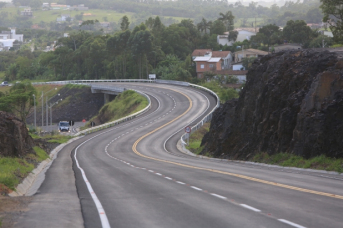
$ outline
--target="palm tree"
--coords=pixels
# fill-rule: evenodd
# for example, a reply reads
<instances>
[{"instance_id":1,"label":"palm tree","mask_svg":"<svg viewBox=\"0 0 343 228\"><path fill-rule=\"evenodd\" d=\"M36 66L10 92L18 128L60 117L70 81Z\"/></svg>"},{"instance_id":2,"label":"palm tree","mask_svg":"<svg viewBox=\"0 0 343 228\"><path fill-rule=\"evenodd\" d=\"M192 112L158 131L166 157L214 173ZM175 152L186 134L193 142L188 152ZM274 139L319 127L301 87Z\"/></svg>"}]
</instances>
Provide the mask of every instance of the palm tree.
<instances>
[{"instance_id":1,"label":"palm tree","mask_svg":"<svg viewBox=\"0 0 343 228\"><path fill-rule=\"evenodd\" d=\"M207 32L207 29L210 29L212 25L212 21L208 21L207 23L206 19L202 18L202 21L199 23L197 25L198 30L202 32L204 31L206 35Z\"/></svg>"},{"instance_id":2,"label":"palm tree","mask_svg":"<svg viewBox=\"0 0 343 228\"><path fill-rule=\"evenodd\" d=\"M220 13L220 17L219 20L223 21L226 26L227 30L230 31L234 29L234 18L235 18L232 13L231 11L227 11L229 12L224 13L226 14Z\"/></svg>"}]
</instances>

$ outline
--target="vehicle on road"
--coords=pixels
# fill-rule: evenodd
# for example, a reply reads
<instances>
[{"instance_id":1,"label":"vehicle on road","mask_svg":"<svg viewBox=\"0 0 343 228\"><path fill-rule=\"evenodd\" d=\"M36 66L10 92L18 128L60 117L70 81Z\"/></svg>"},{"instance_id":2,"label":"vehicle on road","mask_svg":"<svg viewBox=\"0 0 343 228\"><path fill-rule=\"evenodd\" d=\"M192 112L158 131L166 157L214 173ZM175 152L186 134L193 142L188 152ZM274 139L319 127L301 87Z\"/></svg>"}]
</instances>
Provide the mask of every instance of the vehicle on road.
<instances>
[{"instance_id":1,"label":"vehicle on road","mask_svg":"<svg viewBox=\"0 0 343 228\"><path fill-rule=\"evenodd\" d=\"M1 86L9 86L9 83L7 81L3 81L1 84Z\"/></svg>"},{"instance_id":2,"label":"vehicle on road","mask_svg":"<svg viewBox=\"0 0 343 228\"><path fill-rule=\"evenodd\" d=\"M58 128L59 132L70 132L70 125L68 121L60 121L58 125Z\"/></svg>"}]
</instances>

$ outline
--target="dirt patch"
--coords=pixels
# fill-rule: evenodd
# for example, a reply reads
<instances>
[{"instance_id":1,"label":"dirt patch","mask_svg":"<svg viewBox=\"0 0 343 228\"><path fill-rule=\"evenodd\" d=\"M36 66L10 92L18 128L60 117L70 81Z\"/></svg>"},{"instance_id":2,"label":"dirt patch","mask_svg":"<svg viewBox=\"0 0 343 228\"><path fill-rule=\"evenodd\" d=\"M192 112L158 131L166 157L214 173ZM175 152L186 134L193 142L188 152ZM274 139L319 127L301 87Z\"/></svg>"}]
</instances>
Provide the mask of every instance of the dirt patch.
<instances>
[{"instance_id":1,"label":"dirt patch","mask_svg":"<svg viewBox=\"0 0 343 228\"><path fill-rule=\"evenodd\" d=\"M0 215L1 227L4 228L10 228L14 226L15 222L20 215L24 212L28 210L28 205L31 201L33 197L16 197L0 196Z\"/></svg>"}]
</instances>

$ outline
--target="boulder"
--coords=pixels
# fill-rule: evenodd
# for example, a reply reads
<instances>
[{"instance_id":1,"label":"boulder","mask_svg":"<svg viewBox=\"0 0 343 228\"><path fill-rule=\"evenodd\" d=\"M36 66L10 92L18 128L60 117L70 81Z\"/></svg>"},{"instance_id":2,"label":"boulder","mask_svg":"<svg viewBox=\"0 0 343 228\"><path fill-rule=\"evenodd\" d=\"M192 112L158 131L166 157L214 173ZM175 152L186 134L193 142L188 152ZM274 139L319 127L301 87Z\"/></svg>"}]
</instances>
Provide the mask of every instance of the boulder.
<instances>
[{"instance_id":1,"label":"boulder","mask_svg":"<svg viewBox=\"0 0 343 228\"><path fill-rule=\"evenodd\" d=\"M35 144L33 139L29 134L27 129L25 123L13 115L2 111L0 111L0 156L22 157L29 153L35 153L33 149Z\"/></svg>"},{"instance_id":2,"label":"boulder","mask_svg":"<svg viewBox=\"0 0 343 228\"><path fill-rule=\"evenodd\" d=\"M248 72L246 85L241 92L238 101L231 101L223 105L215 113L211 123L210 131L204 138L201 145L205 145L203 153L209 153L216 157L245 160L259 152L266 152L271 155L280 152L293 153L308 158L323 154L330 157L343 158L343 60L339 59L338 54L328 51L306 50L297 50L269 55L254 61L252 69Z\"/></svg>"}]
</instances>

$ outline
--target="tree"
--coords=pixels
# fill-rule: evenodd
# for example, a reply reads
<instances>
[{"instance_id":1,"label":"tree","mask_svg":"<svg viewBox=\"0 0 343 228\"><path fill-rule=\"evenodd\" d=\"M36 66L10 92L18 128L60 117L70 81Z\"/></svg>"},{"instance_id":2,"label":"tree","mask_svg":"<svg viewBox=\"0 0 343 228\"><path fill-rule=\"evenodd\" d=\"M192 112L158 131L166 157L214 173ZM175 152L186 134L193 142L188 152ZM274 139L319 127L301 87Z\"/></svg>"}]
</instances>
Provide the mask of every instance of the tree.
<instances>
[{"instance_id":1,"label":"tree","mask_svg":"<svg viewBox=\"0 0 343 228\"><path fill-rule=\"evenodd\" d=\"M320 8L321 8L324 15L323 21L328 23L330 24L330 28L332 32L334 37L334 41L338 42L342 42L343 40L343 25L342 21L343 17L343 11L342 4L343 4L342 0L320 0L321 4Z\"/></svg>"},{"instance_id":2,"label":"tree","mask_svg":"<svg viewBox=\"0 0 343 228\"><path fill-rule=\"evenodd\" d=\"M272 43L273 35L279 32L280 32L279 26L277 26L274 24L269 24L264 26L259 29L259 33L263 34L264 35L264 39L261 41L265 44L267 44L269 50L269 47Z\"/></svg>"},{"instance_id":3,"label":"tree","mask_svg":"<svg viewBox=\"0 0 343 228\"><path fill-rule=\"evenodd\" d=\"M236 41L238 35L238 31L232 30L230 32L229 30L228 40L230 41L234 41L232 42Z\"/></svg>"},{"instance_id":4,"label":"tree","mask_svg":"<svg viewBox=\"0 0 343 228\"><path fill-rule=\"evenodd\" d=\"M223 21L226 26L226 28L229 32L230 31L234 29L234 18L235 18L232 13L231 11L227 11L229 12L224 13L226 14L220 13L220 17L219 20Z\"/></svg>"},{"instance_id":5,"label":"tree","mask_svg":"<svg viewBox=\"0 0 343 228\"><path fill-rule=\"evenodd\" d=\"M243 58L242 60L242 64L245 69L245 70L249 70L251 67L253 62L255 61L256 57L251 57L249 58Z\"/></svg>"},{"instance_id":6,"label":"tree","mask_svg":"<svg viewBox=\"0 0 343 228\"><path fill-rule=\"evenodd\" d=\"M33 95L36 95L36 91L34 87L32 86L30 82L26 81L25 81L21 83L17 83L10 89L10 93L8 95L4 95L0 97L0 110L10 112L16 115L24 122L26 122L26 118L30 111L33 105Z\"/></svg>"},{"instance_id":7,"label":"tree","mask_svg":"<svg viewBox=\"0 0 343 228\"><path fill-rule=\"evenodd\" d=\"M292 42L299 43L303 45L310 42L311 40L315 35L311 28L307 26L306 22L302 20L295 20L297 21L289 20L283 30L283 35L285 39L289 42Z\"/></svg>"},{"instance_id":8,"label":"tree","mask_svg":"<svg viewBox=\"0 0 343 228\"><path fill-rule=\"evenodd\" d=\"M212 24L212 25L210 29L210 33L211 35L214 34L221 35L219 34L224 34L224 33L226 30L224 23L220 20L215 20Z\"/></svg>"},{"instance_id":9,"label":"tree","mask_svg":"<svg viewBox=\"0 0 343 228\"><path fill-rule=\"evenodd\" d=\"M322 48L324 45L324 47L328 47L332 45L333 45L333 39L330 37L323 35L319 35L319 36L311 41L309 45L309 48Z\"/></svg>"},{"instance_id":10,"label":"tree","mask_svg":"<svg viewBox=\"0 0 343 228\"><path fill-rule=\"evenodd\" d=\"M198 30L202 32L203 32L203 30L206 35L208 28L209 30L212 24L212 21L208 21L204 18L202 18L201 22L197 24L197 26Z\"/></svg>"},{"instance_id":11,"label":"tree","mask_svg":"<svg viewBox=\"0 0 343 228\"><path fill-rule=\"evenodd\" d=\"M121 20L120 27L122 31L124 31L128 29L130 24L129 19L125 14Z\"/></svg>"}]
</instances>

